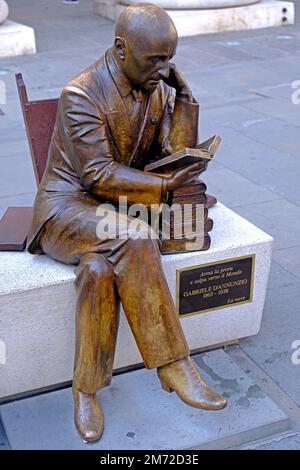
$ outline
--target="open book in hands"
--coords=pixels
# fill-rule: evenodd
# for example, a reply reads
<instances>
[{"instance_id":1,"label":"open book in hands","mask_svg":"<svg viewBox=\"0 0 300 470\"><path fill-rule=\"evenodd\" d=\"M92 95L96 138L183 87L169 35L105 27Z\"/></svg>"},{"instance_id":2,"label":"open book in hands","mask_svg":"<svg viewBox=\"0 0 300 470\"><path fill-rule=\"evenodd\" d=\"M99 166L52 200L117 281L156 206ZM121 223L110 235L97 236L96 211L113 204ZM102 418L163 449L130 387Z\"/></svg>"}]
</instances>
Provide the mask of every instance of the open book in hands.
<instances>
[{"instance_id":1,"label":"open book in hands","mask_svg":"<svg viewBox=\"0 0 300 470\"><path fill-rule=\"evenodd\" d=\"M161 159L149 164L145 166L144 171L150 172L162 175L167 175L171 174L178 169L191 165L200 161L208 162L213 159L216 152L221 142L221 138L216 135L209 139L204 142L200 144L195 148L185 148L180 151Z\"/></svg>"}]
</instances>

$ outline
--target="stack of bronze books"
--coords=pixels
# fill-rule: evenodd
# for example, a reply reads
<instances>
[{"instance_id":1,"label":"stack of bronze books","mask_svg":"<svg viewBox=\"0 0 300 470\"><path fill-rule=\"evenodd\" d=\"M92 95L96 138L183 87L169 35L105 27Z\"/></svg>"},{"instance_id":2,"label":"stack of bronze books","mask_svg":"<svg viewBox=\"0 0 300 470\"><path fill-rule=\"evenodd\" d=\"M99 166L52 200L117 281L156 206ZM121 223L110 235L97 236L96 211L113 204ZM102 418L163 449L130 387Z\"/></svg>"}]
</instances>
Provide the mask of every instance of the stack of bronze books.
<instances>
[{"instance_id":1,"label":"stack of bronze books","mask_svg":"<svg viewBox=\"0 0 300 470\"><path fill-rule=\"evenodd\" d=\"M182 187L176 190L170 195L169 201L169 211L162 211L161 230L161 249L162 253L174 253L199 250L206 250L210 247L211 241L209 234L213 227L213 220L208 217L208 213L206 189L206 184L199 180L191 184Z\"/></svg>"},{"instance_id":2,"label":"stack of bronze books","mask_svg":"<svg viewBox=\"0 0 300 470\"><path fill-rule=\"evenodd\" d=\"M183 186L173 191L169 196L168 203L168 207L163 207L161 214L161 228L160 233L162 253L177 253L189 251L198 251L210 249L211 239L209 233L213 227L213 220L208 217L208 208L216 203L216 198L206 195L207 186L199 178L194 181ZM185 166L191 165L200 160L208 161L212 160L221 140L218 136L214 136L200 145L195 149L186 148L181 151L150 164L145 167L145 171L151 172L163 176L168 176L176 170Z\"/></svg>"}]
</instances>

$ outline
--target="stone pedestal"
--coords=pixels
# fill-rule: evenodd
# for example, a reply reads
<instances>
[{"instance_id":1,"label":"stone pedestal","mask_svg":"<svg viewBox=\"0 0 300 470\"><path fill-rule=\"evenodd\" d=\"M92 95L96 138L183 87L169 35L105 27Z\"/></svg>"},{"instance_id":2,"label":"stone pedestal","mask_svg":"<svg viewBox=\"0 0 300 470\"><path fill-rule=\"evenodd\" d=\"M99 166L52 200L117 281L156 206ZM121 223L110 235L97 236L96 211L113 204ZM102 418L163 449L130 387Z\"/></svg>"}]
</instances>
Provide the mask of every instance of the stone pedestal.
<instances>
[{"instance_id":1,"label":"stone pedestal","mask_svg":"<svg viewBox=\"0 0 300 470\"><path fill-rule=\"evenodd\" d=\"M286 26L294 23L294 5L292 2L272 0L157 0L152 2L158 4L165 8L173 20L178 31L179 36L188 36L221 32L263 28L275 26ZM122 0L110 2L107 0L94 0L94 8L96 13L114 20L126 6L137 3L135 0Z\"/></svg>"},{"instance_id":2,"label":"stone pedestal","mask_svg":"<svg viewBox=\"0 0 300 470\"><path fill-rule=\"evenodd\" d=\"M6 57L23 55L32 54L36 54L36 46L34 29L33 28L11 21L7 20L2 24L0 26L0 57Z\"/></svg>"},{"instance_id":3,"label":"stone pedestal","mask_svg":"<svg viewBox=\"0 0 300 470\"><path fill-rule=\"evenodd\" d=\"M117 15L117 12L116 7L119 2L118 0L93 0L93 5L94 13L98 14L100 16L107 18L111 20L115 20Z\"/></svg>"},{"instance_id":4,"label":"stone pedestal","mask_svg":"<svg viewBox=\"0 0 300 470\"><path fill-rule=\"evenodd\" d=\"M176 10L201 9L205 9L224 8L241 6L248 5L260 2L262 0L151 0L151 3L157 4L165 9ZM149 0L125 0L118 3L123 3L127 5L138 3L147 3Z\"/></svg>"},{"instance_id":5,"label":"stone pedestal","mask_svg":"<svg viewBox=\"0 0 300 470\"><path fill-rule=\"evenodd\" d=\"M0 0L0 57L6 57L30 54L36 53L36 47L34 29L8 20L7 21L9 10L7 4L4 0Z\"/></svg>"},{"instance_id":6,"label":"stone pedestal","mask_svg":"<svg viewBox=\"0 0 300 470\"><path fill-rule=\"evenodd\" d=\"M72 379L73 369L75 309L74 267L58 263L45 256L33 256L26 252L1 252L0 257L0 339L6 344L6 364L0 366L0 398L55 385ZM235 213L219 203L210 212L215 224L212 234L212 246L207 252L193 252L175 255L162 255L162 261L168 283L175 302L176 302L178 284L176 279L178 270L236 258L255 255L252 301L216 309L184 317L181 321L191 350L209 349L218 345L236 342L240 339L258 333L260 326L271 259L272 238ZM114 369L132 366L142 362L140 355L128 325L121 310L121 318ZM137 284L137 296L141 294Z\"/></svg>"},{"instance_id":7,"label":"stone pedestal","mask_svg":"<svg viewBox=\"0 0 300 470\"><path fill-rule=\"evenodd\" d=\"M5 0L0 0L0 26L8 17L9 11L8 6Z\"/></svg>"}]
</instances>

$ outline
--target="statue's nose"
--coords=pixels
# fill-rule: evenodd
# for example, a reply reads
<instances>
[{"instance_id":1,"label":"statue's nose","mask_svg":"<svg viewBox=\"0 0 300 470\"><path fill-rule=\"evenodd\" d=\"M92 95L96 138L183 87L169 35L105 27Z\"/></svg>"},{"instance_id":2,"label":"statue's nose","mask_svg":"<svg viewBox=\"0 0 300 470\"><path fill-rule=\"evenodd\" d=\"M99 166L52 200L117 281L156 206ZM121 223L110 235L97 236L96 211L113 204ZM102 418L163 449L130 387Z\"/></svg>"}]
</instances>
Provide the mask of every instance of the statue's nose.
<instances>
[{"instance_id":1,"label":"statue's nose","mask_svg":"<svg viewBox=\"0 0 300 470\"><path fill-rule=\"evenodd\" d=\"M164 78L168 78L169 76L169 66L170 65L166 66L162 68L160 68L159 72L158 70L159 75Z\"/></svg>"}]
</instances>

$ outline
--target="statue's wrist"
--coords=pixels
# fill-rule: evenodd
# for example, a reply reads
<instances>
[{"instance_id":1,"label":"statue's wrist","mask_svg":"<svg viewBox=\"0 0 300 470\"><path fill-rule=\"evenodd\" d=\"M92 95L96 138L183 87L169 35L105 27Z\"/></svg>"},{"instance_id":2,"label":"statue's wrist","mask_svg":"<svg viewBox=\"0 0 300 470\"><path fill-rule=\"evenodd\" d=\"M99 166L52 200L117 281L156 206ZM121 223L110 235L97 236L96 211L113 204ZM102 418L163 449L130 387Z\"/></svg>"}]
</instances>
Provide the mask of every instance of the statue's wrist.
<instances>
[{"instance_id":1,"label":"statue's wrist","mask_svg":"<svg viewBox=\"0 0 300 470\"><path fill-rule=\"evenodd\" d=\"M194 99L193 98L192 91L187 87L183 87L185 88L177 89L176 92L176 96L177 98L184 99L188 101L193 102Z\"/></svg>"}]
</instances>

